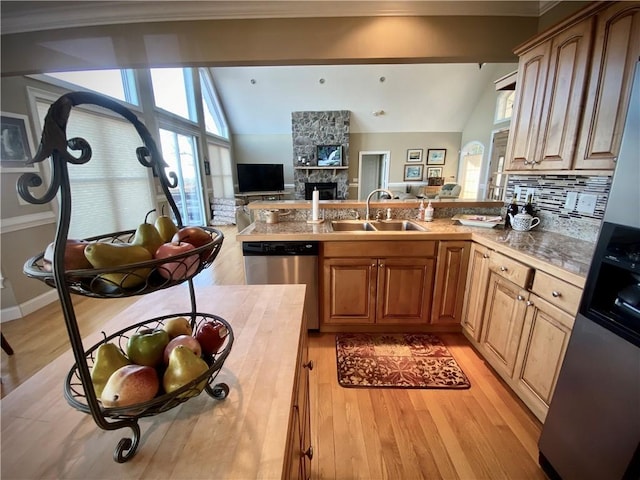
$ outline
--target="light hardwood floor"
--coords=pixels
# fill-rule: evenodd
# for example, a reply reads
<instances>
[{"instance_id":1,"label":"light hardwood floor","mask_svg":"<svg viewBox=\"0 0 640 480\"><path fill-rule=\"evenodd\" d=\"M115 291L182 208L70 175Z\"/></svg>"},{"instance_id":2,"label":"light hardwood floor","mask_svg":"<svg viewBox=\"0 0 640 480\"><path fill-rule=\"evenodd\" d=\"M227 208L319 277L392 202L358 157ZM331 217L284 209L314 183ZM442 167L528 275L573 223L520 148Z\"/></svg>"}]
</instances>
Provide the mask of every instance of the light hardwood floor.
<instances>
[{"instance_id":1,"label":"light hardwood floor","mask_svg":"<svg viewBox=\"0 0 640 480\"><path fill-rule=\"evenodd\" d=\"M510 479L544 479L545 475L537 465L537 442L542 426L481 359L461 334L440 334L442 338L473 385L467 390L367 389L341 388L337 382L334 334L310 333L309 354L316 364L310 375L313 443L314 447L313 474L314 479ZM22 319L2 324L2 331L16 352L10 357L2 352L2 397L9 393L50 361L70 347L59 306L52 304ZM244 278L240 245L235 239L236 227L220 227L225 236L222 250L212 267L197 276L194 284L243 284ZM102 321L138 299L102 300L73 297L83 335L99 330Z\"/></svg>"}]
</instances>

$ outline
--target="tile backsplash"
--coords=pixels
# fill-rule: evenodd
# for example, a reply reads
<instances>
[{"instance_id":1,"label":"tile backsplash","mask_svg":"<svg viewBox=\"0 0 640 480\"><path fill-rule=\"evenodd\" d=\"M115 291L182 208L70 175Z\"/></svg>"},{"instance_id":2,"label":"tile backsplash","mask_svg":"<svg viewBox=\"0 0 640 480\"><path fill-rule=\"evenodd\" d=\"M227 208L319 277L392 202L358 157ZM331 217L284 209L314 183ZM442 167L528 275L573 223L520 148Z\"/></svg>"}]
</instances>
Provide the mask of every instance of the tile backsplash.
<instances>
[{"instance_id":1,"label":"tile backsplash","mask_svg":"<svg viewBox=\"0 0 640 480\"><path fill-rule=\"evenodd\" d=\"M511 175L508 180L506 190L504 214L507 206L513 197L516 187L520 187L523 192L518 200L518 205L523 205L526 201L526 188L532 188L536 191L532 201L536 214L540 219L540 229L558 233L594 242L597 238L607 202L613 176L544 175ZM580 212L575 208L564 208L568 192L574 192L579 196L584 194L596 195L595 212L591 213Z\"/></svg>"}]
</instances>

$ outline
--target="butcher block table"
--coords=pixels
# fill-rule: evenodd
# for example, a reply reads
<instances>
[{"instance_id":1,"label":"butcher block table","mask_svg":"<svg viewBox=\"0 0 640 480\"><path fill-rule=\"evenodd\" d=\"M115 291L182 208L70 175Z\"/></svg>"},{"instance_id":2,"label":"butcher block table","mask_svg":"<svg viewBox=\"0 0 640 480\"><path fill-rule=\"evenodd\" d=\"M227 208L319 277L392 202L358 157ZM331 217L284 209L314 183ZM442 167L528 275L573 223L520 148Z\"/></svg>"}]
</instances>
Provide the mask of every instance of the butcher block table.
<instances>
[{"instance_id":1,"label":"butcher block table","mask_svg":"<svg viewBox=\"0 0 640 480\"><path fill-rule=\"evenodd\" d=\"M236 338L231 351L215 381L227 383L230 390L226 399L217 400L204 393L160 415L140 419L141 438L136 455L126 463L116 463L111 456L120 438L131 436L130 428L105 432L96 425L89 414L81 413L67 404L63 394L65 378L75 360L70 349L4 398L1 407L1 476L3 480L44 478L51 479L279 479L287 476L287 441L300 337L307 332L303 313L305 285L196 286L197 311L221 316L231 324ZM146 318L190 310L188 289L180 286L146 295L102 326L107 335ZM102 340L102 333L96 332L84 340L85 350Z\"/></svg>"}]
</instances>

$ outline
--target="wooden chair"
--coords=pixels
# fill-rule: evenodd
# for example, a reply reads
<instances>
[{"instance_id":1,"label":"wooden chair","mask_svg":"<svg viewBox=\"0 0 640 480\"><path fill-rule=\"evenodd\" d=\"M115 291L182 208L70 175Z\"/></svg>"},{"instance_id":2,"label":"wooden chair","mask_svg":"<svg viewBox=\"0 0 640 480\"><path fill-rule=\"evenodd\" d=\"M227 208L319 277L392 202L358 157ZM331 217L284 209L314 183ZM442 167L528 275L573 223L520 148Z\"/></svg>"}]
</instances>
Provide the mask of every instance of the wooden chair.
<instances>
[{"instance_id":1,"label":"wooden chair","mask_svg":"<svg viewBox=\"0 0 640 480\"><path fill-rule=\"evenodd\" d=\"M0 334L1 348L9 355L13 355L14 352L12 348L1 332Z\"/></svg>"}]
</instances>

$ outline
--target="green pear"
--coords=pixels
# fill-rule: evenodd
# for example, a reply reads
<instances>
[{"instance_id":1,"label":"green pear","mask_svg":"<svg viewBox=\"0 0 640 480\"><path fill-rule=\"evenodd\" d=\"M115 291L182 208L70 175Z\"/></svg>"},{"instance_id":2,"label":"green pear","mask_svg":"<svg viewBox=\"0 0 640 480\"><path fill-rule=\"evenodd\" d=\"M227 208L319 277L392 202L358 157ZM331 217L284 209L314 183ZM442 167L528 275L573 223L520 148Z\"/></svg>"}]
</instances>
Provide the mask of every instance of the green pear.
<instances>
[{"instance_id":1,"label":"green pear","mask_svg":"<svg viewBox=\"0 0 640 480\"><path fill-rule=\"evenodd\" d=\"M169 356L169 362L163 378L163 384L165 392L169 393L174 391L191 382L204 373L209 369L208 364L187 347L183 345L177 345L171 352ZM190 390L180 395L183 397L189 397L196 396L203 390L207 382L207 378Z\"/></svg>"},{"instance_id":2,"label":"green pear","mask_svg":"<svg viewBox=\"0 0 640 480\"><path fill-rule=\"evenodd\" d=\"M102 392L101 401L105 407L123 407L145 402L152 400L159 391L159 380L157 372L153 367L137 365L125 365L114 372L109 378Z\"/></svg>"},{"instance_id":3,"label":"green pear","mask_svg":"<svg viewBox=\"0 0 640 480\"><path fill-rule=\"evenodd\" d=\"M179 230L175 224L169 216L164 215L164 210L165 204L162 207L162 213L155 221L155 226L159 233L164 243L170 242L174 234Z\"/></svg>"},{"instance_id":4,"label":"green pear","mask_svg":"<svg viewBox=\"0 0 640 480\"><path fill-rule=\"evenodd\" d=\"M147 222L149 214L155 210L148 211L145 217L144 222L138 226L131 242L132 245L138 245L143 247L149 251L152 256L155 254L159 246L165 243L159 232L154 225Z\"/></svg>"},{"instance_id":5,"label":"green pear","mask_svg":"<svg viewBox=\"0 0 640 480\"><path fill-rule=\"evenodd\" d=\"M94 268L100 269L105 268L113 268L151 260L153 257L146 248L138 245L109 243L103 242L94 242L86 246L84 252L86 257ZM98 276L123 288L132 288L144 283L152 268L138 268L129 272L117 273L106 273Z\"/></svg>"},{"instance_id":6,"label":"green pear","mask_svg":"<svg viewBox=\"0 0 640 480\"><path fill-rule=\"evenodd\" d=\"M100 345L96 351L95 360L91 372L91 377L97 399L100 398L104 388L111 375L120 368L131 363L118 347L112 343L105 343Z\"/></svg>"}]
</instances>

